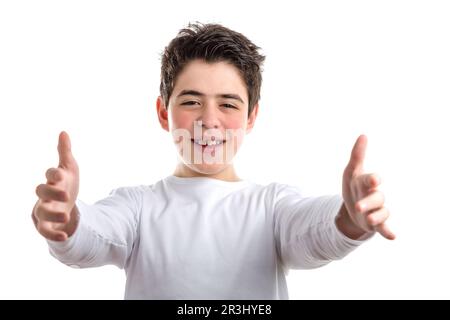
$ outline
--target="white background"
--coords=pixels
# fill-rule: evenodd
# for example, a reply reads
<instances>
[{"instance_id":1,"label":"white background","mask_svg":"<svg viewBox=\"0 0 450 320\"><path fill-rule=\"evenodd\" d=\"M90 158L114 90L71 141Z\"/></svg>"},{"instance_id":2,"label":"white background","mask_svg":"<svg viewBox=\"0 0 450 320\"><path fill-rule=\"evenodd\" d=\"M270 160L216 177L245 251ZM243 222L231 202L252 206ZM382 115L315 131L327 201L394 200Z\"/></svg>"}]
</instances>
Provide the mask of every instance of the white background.
<instances>
[{"instance_id":1,"label":"white background","mask_svg":"<svg viewBox=\"0 0 450 320\"><path fill-rule=\"evenodd\" d=\"M123 299L125 272L111 266L94 269L77 270L64 266L49 255L45 242L35 230L29 216L36 198L34 188L44 181L45 169L57 164L57 134L64 129L71 135L74 154L81 168L80 198L89 203L105 197L115 187L129 185L150 184L172 173L176 158L169 136L157 123L155 104L159 86L160 53L177 32L190 21L217 22L243 33L263 49L266 59L260 114L254 130L248 137L236 161L240 176L264 184L274 181L296 185L315 194L339 193L342 173L355 140L361 132L369 137L366 168L381 175L388 205L392 213L390 224L398 237L393 243L377 236L345 259L316 270L290 271L288 282L291 299L330 298L450 298L449 217L449 133L447 111L450 105L450 6L447 1L220 1L1 1L0 6L0 281L0 299L82 298Z\"/></svg>"}]
</instances>

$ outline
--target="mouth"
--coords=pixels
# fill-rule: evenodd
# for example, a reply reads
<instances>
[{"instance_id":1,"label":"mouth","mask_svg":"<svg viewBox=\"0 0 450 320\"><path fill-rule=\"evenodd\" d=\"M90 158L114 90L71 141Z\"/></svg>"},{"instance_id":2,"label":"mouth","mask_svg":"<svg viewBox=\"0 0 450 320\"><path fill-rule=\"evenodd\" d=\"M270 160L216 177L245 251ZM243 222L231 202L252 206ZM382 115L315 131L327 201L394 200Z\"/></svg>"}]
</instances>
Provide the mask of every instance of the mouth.
<instances>
[{"instance_id":1,"label":"mouth","mask_svg":"<svg viewBox=\"0 0 450 320\"><path fill-rule=\"evenodd\" d=\"M191 142L195 145L201 147L204 149L208 147L209 148L213 148L220 147L227 142L225 141L227 140L203 139L191 139Z\"/></svg>"}]
</instances>

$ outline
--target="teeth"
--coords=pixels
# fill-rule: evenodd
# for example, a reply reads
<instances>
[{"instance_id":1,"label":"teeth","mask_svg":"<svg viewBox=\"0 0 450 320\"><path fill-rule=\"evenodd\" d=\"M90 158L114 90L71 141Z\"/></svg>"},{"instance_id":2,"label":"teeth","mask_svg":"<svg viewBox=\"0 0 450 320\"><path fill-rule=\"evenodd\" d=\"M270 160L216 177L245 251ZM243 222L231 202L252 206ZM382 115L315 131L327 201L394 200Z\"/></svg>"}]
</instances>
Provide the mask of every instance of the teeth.
<instances>
[{"instance_id":1,"label":"teeth","mask_svg":"<svg viewBox=\"0 0 450 320\"><path fill-rule=\"evenodd\" d=\"M223 143L223 141L209 140L203 140L197 139L199 140L195 140L195 143L203 146L208 145L208 146L212 146L219 145Z\"/></svg>"}]
</instances>

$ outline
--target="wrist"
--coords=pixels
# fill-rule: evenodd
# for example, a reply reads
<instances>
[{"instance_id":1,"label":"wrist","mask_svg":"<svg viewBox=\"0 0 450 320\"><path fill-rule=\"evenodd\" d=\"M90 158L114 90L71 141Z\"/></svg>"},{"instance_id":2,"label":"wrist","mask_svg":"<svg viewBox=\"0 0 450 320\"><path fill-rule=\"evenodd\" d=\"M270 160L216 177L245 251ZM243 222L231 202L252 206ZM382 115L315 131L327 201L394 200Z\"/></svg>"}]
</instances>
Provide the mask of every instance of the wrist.
<instances>
[{"instance_id":1,"label":"wrist","mask_svg":"<svg viewBox=\"0 0 450 320\"><path fill-rule=\"evenodd\" d=\"M335 220L336 225L339 231L349 238L353 240L358 240L367 233L366 231L354 223L349 214L346 208L345 204L342 204L341 208L338 213Z\"/></svg>"},{"instance_id":2,"label":"wrist","mask_svg":"<svg viewBox=\"0 0 450 320\"><path fill-rule=\"evenodd\" d=\"M79 220L79 213L78 209L76 205L74 205L71 211L70 215L70 219L68 223L65 226L63 230L67 235L69 237L73 235L76 230L78 226Z\"/></svg>"}]
</instances>

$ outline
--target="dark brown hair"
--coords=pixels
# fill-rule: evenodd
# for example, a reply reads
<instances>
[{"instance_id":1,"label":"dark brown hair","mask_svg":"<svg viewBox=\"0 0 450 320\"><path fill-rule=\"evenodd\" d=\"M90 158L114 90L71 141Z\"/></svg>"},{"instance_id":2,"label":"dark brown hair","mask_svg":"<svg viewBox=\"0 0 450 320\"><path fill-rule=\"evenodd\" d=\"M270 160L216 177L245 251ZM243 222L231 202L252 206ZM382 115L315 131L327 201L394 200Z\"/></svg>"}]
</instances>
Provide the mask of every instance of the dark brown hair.
<instances>
[{"instance_id":1,"label":"dark brown hair","mask_svg":"<svg viewBox=\"0 0 450 320\"><path fill-rule=\"evenodd\" d=\"M225 61L233 65L239 70L246 85L249 99L249 107L248 114L250 115L255 105L259 101L262 79L262 67L265 57L258 52L260 48L254 44L242 34L229 29L218 24L204 24L197 23L190 24L185 28L180 30L178 34L169 44L165 49L162 55L160 93L167 108L177 77L186 65L193 60L201 59L209 63Z\"/></svg>"}]
</instances>

